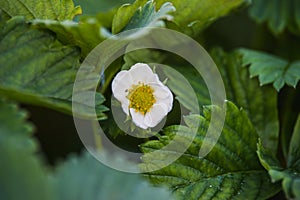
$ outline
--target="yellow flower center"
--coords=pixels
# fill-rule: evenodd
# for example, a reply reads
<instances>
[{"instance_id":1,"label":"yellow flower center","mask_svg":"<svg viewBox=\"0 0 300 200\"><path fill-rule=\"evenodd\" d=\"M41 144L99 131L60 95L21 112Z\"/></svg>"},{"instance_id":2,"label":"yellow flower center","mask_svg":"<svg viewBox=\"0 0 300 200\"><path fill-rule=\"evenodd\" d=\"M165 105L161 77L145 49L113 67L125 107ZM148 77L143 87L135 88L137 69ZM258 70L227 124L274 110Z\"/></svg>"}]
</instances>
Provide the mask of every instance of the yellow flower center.
<instances>
[{"instance_id":1,"label":"yellow flower center","mask_svg":"<svg viewBox=\"0 0 300 200\"><path fill-rule=\"evenodd\" d=\"M153 105L156 101L154 94L153 95L154 91L153 88L151 86L142 84L138 84L140 85L134 85L133 84L132 89L129 90L129 93L127 97L128 98L130 102L129 107L135 109L136 112L139 112L143 114L144 115L151 109Z\"/></svg>"}]
</instances>

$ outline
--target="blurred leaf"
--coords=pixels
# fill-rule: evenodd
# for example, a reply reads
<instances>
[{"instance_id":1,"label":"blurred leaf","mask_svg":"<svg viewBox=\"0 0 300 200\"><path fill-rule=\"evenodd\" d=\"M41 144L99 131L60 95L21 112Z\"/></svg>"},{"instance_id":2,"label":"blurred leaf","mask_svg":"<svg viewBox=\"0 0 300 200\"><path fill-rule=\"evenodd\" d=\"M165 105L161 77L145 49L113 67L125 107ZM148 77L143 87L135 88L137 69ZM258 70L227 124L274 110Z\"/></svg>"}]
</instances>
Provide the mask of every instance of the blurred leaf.
<instances>
[{"instance_id":1,"label":"blurred leaf","mask_svg":"<svg viewBox=\"0 0 300 200\"><path fill-rule=\"evenodd\" d=\"M33 129L32 125L28 123L24 123L27 116L27 113L18 109L17 105L12 103L5 102L1 97L0 102L0 126L1 132L0 132L2 137L7 137L6 134L8 134L12 136L13 137L25 137L27 138L32 133ZM36 147L30 146L34 149ZM3 142L2 138L0 142Z\"/></svg>"},{"instance_id":2,"label":"blurred leaf","mask_svg":"<svg viewBox=\"0 0 300 200\"><path fill-rule=\"evenodd\" d=\"M209 93L204 81L196 70L192 67L185 67L181 66L179 67L173 66L171 67L176 70L171 70L167 68L163 68L163 71L167 78L167 85L172 91L176 96L175 98L187 109L192 113L197 114L202 110L202 106L211 104Z\"/></svg>"},{"instance_id":3,"label":"blurred leaf","mask_svg":"<svg viewBox=\"0 0 300 200\"><path fill-rule=\"evenodd\" d=\"M278 185L271 183L267 173L260 164L256 152L256 145L258 138L256 131L244 111L240 110L233 104L228 101L227 106L225 123L221 134L217 142L209 154L204 157L199 157L200 148L203 144L208 127L210 123L211 113L213 109L220 110L220 108L213 106L206 107L204 111L204 117L200 116L189 116L188 127L178 126L172 126L165 129L162 136L157 140L150 141L142 145L142 149L145 154L142 158L143 161L142 168L151 169L151 166L162 162L164 158L174 155L183 143L193 137L192 126L200 121L198 131L187 151L177 160L168 166L156 171L148 173L150 180L156 184L166 184L178 195L183 199L265 199L275 194L279 190ZM174 144L174 148L165 151L162 147L171 142ZM160 150L160 152L154 156L147 153ZM175 134L178 139L174 139Z\"/></svg>"},{"instance_id":4,"label":"blurred leaf","mask_svg":"<svg viewBox=\"0 0 300 200\"><path fill-rule=\"evenodd\" d=\"M248 2L248 0L218 0L212 1L208 0L204 0L200 2L197 0L186 1L178 0L155 0L156 6L158 9L166 3L171 3L176 8L176 12L172 13L174 17L174 24L170 23L169 26L187 34L196 35L207 26L213 22L217 19L227 14L234 9L238 7L242 4ZM120 8L114 20L113 33L120 32L133 18L133 16L137 13L139 9L146 4L147 0L137 0L134 4L130 5L125 5Z\"/></svg>"},{"instance_id":5,"label":"blurred leaf","mask_svg":"<svg viewBox=\"0 0 300 200\"><path fill-rule=\"evenodd\" d=\"M38 158L36 154L37 150L37 145L36 141L30 138L33 128L30 124L26 123L25 119L27 115L24 111L20 111L15 104L10 103L0 100L0 158L1 162L0 167L0 199L6 200L17 200L21 199L26 200L53 200L52 189L53 189L49 183L48 178L40 160Z\"/></svg>"},{"instance_id":6,"label":"blurred leaf","mask_svg":"<svg viewBox=\"0 0 300 200\"><path fill-rule=\"evenodd\" d=\"M58 38L62 43L67 44L74 45L80 47L82 52L82 56L84 57L94 48L101 42L111 34L109 33L106 34L107 30L103 27L100 21L95 17L82 17L79 22L70 21L70 20L66 21L46 20L39 20L41 19L32 20L31 23L38 26L38 27L48 29L56 33Z\"/></svg>"},{"instance_id":7,"label":"blurred leaf","mask_svg":"<svg viewBox=\"0 0 300 200\"><path fill-rule=\"evenodd\" d=\"M160 63L164 60L165 56L165 55L158 51L152 49L148 49L144 48L146 49L141 49L127 53L124 56L124 60L125 62L123 66L122 67L123 70L127 70L131 68L130 67L137 63ZM129 45L130 47L130 44Z\"/></svg>"},{"instance_id":8,"label":"blurred leaf","mask_svg":"<svg viewBox=\"0 0 300 200\"><path fill-rule=\"evenodd\" d=\"M0 3L0 9L5 13L11 17L18 16L24 16L27 20L34 19L51 19L60 21L65 20L72 20L76 15L81 14L81 9L79 6L75 7L72 0L8 0L2 0Z\"/></svg>"},{"instance_id":9,"label":"blurred leaf","mask_svg":"<svg viewBox=\"0 0 300 200\"><path fill-rule=\"evenodd\" d=\"M288 199L300 199L299 189L300 185L300 149L299 145L300 141L300 114L299 114L290 143L290 147L286 166L288 167L285 169L281 167L279 161L270 154L272 153L269 152L260 145L258 147L258 153L260 160L264 167L268 170L273 182L282 181L282 187Z\"/></svg>"},{"instance_id":10,"label":"blurred leaf","mask_svg":"<svg viewBox=\"0 0 300 200\"><path fill-rule=\"evenodd\" d=\"M300 106L299 102L300 98L300 84L296 89L289 87L284 88L279 94L280 105L279 109L280 117L280 137L281 147L284 158L287 158L290 146L290 141L292 137L294 126L297 120L298 114L300 110Z\"/></svg>"},{"instance_id":11,"label":"blurred leaf","mask_svg":"<svg viewBox=\"0 0 300 200\"><path fill-rule=\"evenodd\" d=\"M240 49L239 51L243 57L243 65L245 66L250 65L250 73L251 77L259 76L260 85L264 85L269 83L273 83L274 88L278 91L286 84L295 88L297 84L300 79L300 61L298 61L291 63L285 60L280 58L263 52L246 49Z\"/></svg>"},{"instance_id":12,"label":"blurred leaf","mask_svg":"<svg viewBox=\"0 0 300 200\"><path fill-rule=\"evenodd\" d=\"M27 103L44 106L64 112L72 114L72 98L73 86L76 74L79 67L79 51L75 48L63 45L50 33L32 28L24 22L24 18L16 17L6 22L0 33L0 93L10 98ZM96 105L90 105L89 102L74 102L79 110L76 114L82 117L91 117L91 113L95 108L98 119L102 119L106 116L102 113L107 110L102 104L105 98L99 93L95 93ZM91 71L84 73L84 77L78 77L78 81L83 85L77 96L85 97L88 92L87 89L93 87L91 84L92 80L99 80L100 76Z\"/></svg>"},{"instance_id":13,"label":"blurred leaf","mask_svg":"<svg viewBox=\"0 0 300 200\"><path fill-rule=\"evenodd\" d=\"M270 1L256 0L252 0L252 5L249 11L252 18L259 23L267 23L269 28L273 34L277 35L283 32L287 27L291 31L297 34L300 34L300 2L297 0L282 0Z\"/></svg>"},{"instance_id":14,"label":"blurred leaf","mask_svg":"<svg viewBox=\"0 0 300 200\"><path fill-rule=\"evenodd\" d=\"M84 199L93 200L102 200L107 199L112 200L121 200L125 199L136 200L153 200L151 199L167 200L172 199L170 192L169 192L163 188L155 188L149 185L146 181L142 180L140 174L131 174L120 172L103 165L99 161L92 157L89 153L86 153L79 158L73 157L63 164L56 170L54 178L56 182L56 189L59 195L58 199L63 200L80 200ZM121 157L109 156L109 161L117 165L126 165L131 166Z\"/></svg>"},{"instance_id":15,"label":"blurred leaf","mask_svg":"<svg viewBox=\"0 0 300 200\"><path fill-rule=\"evenodd\" d=\"M173 14L174 18L174 23L176 24L176 28L181 32L191 35L197 35L204 29L219 18L224 16L228 14L239 7L244 4L247 4L251 1L247 0L213 0L215 1L208 0L204 0L200 1L196 0L185 1L179 0L157 0L157 6L159 6L165 2L171 2L174 6L176 8L176 12Z\"/></svg>"},{"instance_id":16,"label":"blurred leaf","mask_svg":"<svg viewBox=\"0 0 300 200\"><path fill-rule=\"evenodd\" d=\"M74 0L75 5L80 5L83 11L83 15L95 15L99 13L100 12L106 12L117 7L118 6L122 6L120 5L127 3L131 3L135 1L133 0L112 0L114 1L108 0Z\"/></svg>"},{"instance_id":17,"label":"blurred leaf","mask_svg":"<svg viewBox=\"0 0 300 200\"><path fill-rule=\"evenodd\" d=\"M28 200L44 200L63 199L61 200L91 199L95 200L112 199L118 200L125 199L139 200L158 199L167 200L171 199L171 194L163 188L155 188L149 185L146 181L142 180L140 174L128 174L116 171L105 166L100 163L88 153L79 158L74 157L61 165L55 170L51 177L48 177L49 171L47 172L36 155L37 145L35 141L29 137L32 132L32 126L25 122L26 113L18 110L16 104L7 103L0 100L0 158L3 161L0 166L0 199L6 200L17 200L21 199ZM110 163L131 166L121 157L113 157L109 156Z\"/></svg>"},{"instance_id":18,"label":"blurred leaf","mask_svg":"<svg viewBox=\"0 0 300 200\"><path fill-rule=\"evenodd\" d=\"M290 168L295 168L300 174L300 145L299 147L300 141L300 115L299 113L297 121L295 125L292 137L290 141L289 151L288 156L287 166Z\"/></svg>"},{"instance_id":19,"label":"blurred leaf","mask_svg":"<svg viewBox=\"0 0 300 200\"><path fill-rule=\"evenodd\" d=\"M112 33L115 34L120 32L137 28L152 27L159 27L164 26L163 20L171 20L173 17L167 13L176 11L171 3L166 3L160 6L158 11L156 11L155 6L155 2L153 1L138 0L132 5L126 4L119 8L113 20ZM130 20L126 21L126 19L127 18ZM130 18L127 17L130 16Z\"/></svg>"}]
</instances>

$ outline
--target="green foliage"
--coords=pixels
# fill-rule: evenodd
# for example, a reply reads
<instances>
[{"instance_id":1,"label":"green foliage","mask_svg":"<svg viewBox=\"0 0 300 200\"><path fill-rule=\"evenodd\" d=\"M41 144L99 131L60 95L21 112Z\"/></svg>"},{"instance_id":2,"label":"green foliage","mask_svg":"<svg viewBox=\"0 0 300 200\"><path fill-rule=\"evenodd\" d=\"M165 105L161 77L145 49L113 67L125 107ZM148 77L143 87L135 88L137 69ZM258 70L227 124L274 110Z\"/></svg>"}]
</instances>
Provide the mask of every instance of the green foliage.
<instances>
[{"instance_id":1,"label":"green foliage","mask_svg":"<svg viewBox=\"0 0 300 200\"><path fill-rule=\"evenodd\" d=\"M171 27L181 31L182 32L196 35L202 30L218 18L219 18L227 14L234 9L238 7L242 4L249 1L243 0L232 0L224 2L223 0L212 1L206 0L200 2L196 0L189 1L189 2L177 0L157 0L155 2L158 8L162 7L167 3L171 3L175 8L177 12L171 13L174 17L173 23L168 25ZM113 28L113 33L117 33L124 29L125 26L131 22L140 11L137 10L143 11L142 6L146 4L146 0L138 0L132 5L127 4L120 8L117 13L114 19ZM148 16L147 12L142 12L143 15Z\"/></svg>"},{"instance_id":2,"label":"green foliage","mask_svg":"<svg viewBox=\"0 0 300 200\"><path fill-rule=\"evenodd\" d=\"M125 63L124 64L122 67L122 69L126 69L126 70L130 69L130 67L136 63L140 62L141 63L161 63L165 58L165 56L159 52L151 49L138 49L140 50L130 52L125 54L123 58Z\"/></svg>"},{"instance_id":3,"label":"green foliage","mask_svg":"<svg viewBox=\"0 0 300 200\"><path fill-rule=\"evenodd\" d=\"M46 20L35 19L30 22L34 25L36 25L40 28L48 29L56 33L58 40L62 41L63 43L77 46L81 48L81 52L83 57L87 56L86 55L109 35L106 35L107 30L103 26L100 20L96 17L82 17L79 22L70 21L70 20L66 21ZM89 32L91 34L85 34Z\"/></svg>"},{"instance_id":4,"label":"green foliage","mask_svg":"<svg viewBox=\"0 0 300 200\"><path fill-rule=\"evenodd\" d=\"M105 166L99 162L88 153L84 153L80 158L73 157L59 167L56 171L54 178L56 182L56 189L58 190L59 200L72 200L91 199L95 200L112 199L120 200L125 199L137 200L144 199L146 200L155 199L167 200L171 198L170 192L163 188L155 188L151 186L137 174L128 174L114 170ZM107 154L107 158L112 163L119 165L126 165L130 166L130 163L128 163L120 157L116 157L116 156L108 158Z\"/></svg>"},{"instance_id":5,"label":"green foliage","mask_svg":"<svg viewBox=\"0 0 300 200\"><path fill-rule=\"evenodd\" d=\"M255 79L251 79L247 68L243 68L242 60L238 52L226 53L220 49L212 49L211 55L220 71L225 86L227 98L228 100L232 101L246 112L258 133L265 147L272 150L275 153L277 149L279 129L277 107L277 95L275 90L268 86L260 87L258 81ZM181 66L179 67L173 66L180 74L179 75L172 71L165 69L164 72L168 79L167 84L172 90L175 93L176 97L182 105L193 113L198 112L197 105L193 99L193 95L187 87L190 83L197 97L200 109L205 105L210 105L210 97L205 83L196 70L191 67L185 67ZM181 73L185 77L180 78Z\"/></svg>"},{"instance_id":6,"label":"green foliage","mask_svg":"<svg viewBox=\"0 0 300 200\"><path fill-rule=\"evenodd\" d=\"M1 161L0 170L0 199L4 199L17 200L21 199L28 200L38 200L42 199L49 200L53 200L52 192L52 188L45 173L45 169L42 169L42 164L36 155L37 147L37 142L30 137L33 129L31 125L25 122L26 115L28 114L23 111L19 111L16 104L10 103L0 100L0 157Z\"/></svg>"},{"instance_id":7,"label":"green foliage","mask_svg":"<svg viewBox=\"0 0 300 200\"><path fill-rule=\"evenodd\" d=\"M295 125L294 130L292 137L290 141L290 146L287 159L286 169L281 166L278 160L271 155L271 153L266 150L260 145L258 147L258 154L261 162L268 171L273 181L274 182L282 180L282 187L285 193L287 198L292 199L300 199L299 189L300 183L300 149L299 145L300 141L300 114L297 121Z\"/></svg>"},{"instance_id":8,"label":"green foliage","mask_svg":"<svg viewBox=\"0 0 300 200\"><path fill-rule=\"evenodd\" d=\"M296 61L291 63L281 58L263 52L246 49L241 49L240 51L243 57L243 65L246 66L250 65L249 69L251 77L259 76L260 85L270 84L268 83L273 83L274 88L278 91L286 84L290 86L295 87L300 79L300 61Z\"/></svg>"},{"instance_id":9,"label":"green foliage","mask_svg":"<svg viewBox=\"0 0 300 200\"><path fill-rule=\"evenodd\" d=\"M253 124L264 146L276 153L278 145L279 126L278 122L277 101L277 95L275 90L267 86L260 86L256 79L251 79L248 71L249 70L243 67L243 62L238 52L234 52L226 54L225 52L219 49L214 49L211 54L219 69L222 75L226 90L227 99L233 102L244 110Z\"/></svg>"},{"instance_id":10,"label":"green foliage","mask_svg":"<svg viewBox=\"0 0 300 200\"><path fill-rule=\"evenodd\" d=\"M100 12L105 12L115 8L116 7L126 3L131 3L135 0L113 0L115 1L107 0L74 0L75 4L76 5L80 5L83 11L83 15L95 15Z\"/></svg>"},{"instance_id":11,"label":"green foliage","mask_svg":"<svg viewBox=\"0 0 300 200\"><path fill-rule=\"evenodd\" d=\"M157 27L164 26L164 22L161 20L170 20L173 18L168 13L175 11L175 9L171 3L164 3L157 12L155 8L155 3L152 1L138 0L132 5L126 4L119 8L113 20L112 32L113 34L128 30L137 28L152 27Z\"/></svg>"},{"instance_id":12,"label":"green foliage","mask_svg":"<svg viewBox=\"0 0 300 200\"><path fill-rule=\"evenodd\" d=\"M196 135L188 149L178 160L166 167L156 171L148 173L148 176L153 183L158 184L166 184L182 199L265 199L271 196L278 191L278 185L270 183L267 172L262 168L255 152L258 136L255 129L244 111L239 109L233 104L228 101L226 118L223 130L217 143L207 156L203 157L199 157L199 151L203 143L210 121L211 113L214 108L218 111L218 107L211 106L204 108L204 116L189 116L188 126L184 127L176 126L172 126L165 129L162 136L155 140L145 143L141 147L145 154L142 158L144 162L140 167L148 169L161 162L163 158L176 154L176 146L171 150L165 151L161 148L172 141L180 150L179 146L192 136L192 126L199 121L200 126ZM154 156L148 153L160 149L160 153ZM175 133L179 139L175 140L173 139Z\"/></svg>"},{"instance_id":13,"label":"green foliage","mask_svg":"<svg viewBox=\"0 0 300 200\"><path fill-rule=\"evenodd\" d=\"M65 20L72 20L76 15L81 14L81 9L79 6L75 7L72 0L8 0L2 0L0 3L0 10L10 17L19 16L24 16L27 20L34 19L51 19L60 21Z\"/></svg>"},{"instance_id":14,"label":"green foliage","mask_svg":"<svg viewBox=\"0 0 300 200\"><path fill-rule=\"evenodd\" d=\"M180 199L268 199L282 189L288 199L300 199L300 127L299 100L300 60L297 46L300 34L300 4L298 0L278 0L272 1L252 0L253 4L249 9L213 24L211 28L202 34L207 27L218 19L250 3L250 0L192 0L188 1L176 0L118 0L75 0L75 7L72 0L0 0L0 160L0 199L48 200L105 199L171 199L176 196ZM50 146L46 140L53 137L40 132L43 124L37 124L37 133L33 135L34 127L26 121L27 113L18 109L18 105L8 100L45 107L84 118L90 118L95 111L104 131L108 133L115 143L132 150L137 150L139 143L143 153L141 169L150 169L163 163L178 154L187 141L193 141L180 157L168 166L144 175L155 185L166 186L174 192L174 197L164 187L155 188L136 174L127 174L113 170L101 164L87 152L69 158L57 165L49 166L43 162L43 153L57 146ZM166 27L191 36L205 45L206 50L216 45L228 50L235 46L257 49L273 50L277 56L265 52L241 48L228 53L216 47L210 53L218 68L223 79L228 100L224 127L218 141L213 141L207 133L210 125L220 124L219 118L211 122L213 114L223 111L220 107L211 104L210 96L205 83L195 69L181 58L157 49L144 49L130 52L118 58L104 71L90 67L79 77L77 73L80 66L92 49L107 38L123 31L142 28L130 37L143 45L159 41L154 37L144 42L139 40L148 27ZM111 81L120 69L128 69L137 62L152 63L162 63L170 67L157 67L153 69L172 91L177 100L167 118L164 129L150 138L146 139L123 135L118 137L124 131L117 126L111 113L104 115L108 109L103 105L105 99L111 100ZM107 49L107 54L117 49L121 52L126 52L135 47L132 43L121 49L129 41L114 37L116 45ZM101 155L105 155L108 161L117 165L130 165L122 156L106 154L104 145ZM266 23L273 34L279 37L277 42L267 30L249 20L246 12L258 23ZM251 37L246 43L233 37L246 38L240 30L246 23ZM118 117L124 118L124 128L133 129L132 121L125 121L127 116L117 111ZM146 136L157 129L146 130L134 129L136 136ZM212 144L214 145L211 151L204 157L199 156L200 150ZM174 44L180 46L181 41L167 41L158 45ZM41 109L45 117L41 121L48 123L48 110ZM73 94L75 77L81 89ZM100 55L99 62L104 63L110 57ZM90 95L95 95L96 105L91 105ZM106 102L106 106L117 106L116 101ZM162 149L166 144L174 144L172 149ZM213 32L218 32L222 39L216 39ZM280 57L290 57L296 61L289 61ZM95 81L100 82L95 93ZM178 102L186 109L179 110ZM101 143L101 138L96 138L97 145ZM57 149L58 153L64 154L63 149ZM72 114L72 106L78 111ZM77 17L81 12L83 6L83 16ZM157 39L167 37L162 34ZM278 144L282 144L282 149L278 149ZM37 108L29 106L30 111ZM182 118L183 124L177 125ZM230 30L234 26L234 35ZM92 125L98 125L96 120ZM131 3L118 7L124 3Z\"/></svg>"},{"instance_id":15,"label":"green foliage","mask_svg":"<svg viewBox=\"0 0 300 200\"><path fill-rule=\"evenodd\" d=\"M157 27L164 26L164 22L161 20L172 20L172 16L167 13L173 12L176 10L175 9L171 3L164 3L156 13L155 7L153 2L149 1L144 6L139 8L134 14L130 21L129 22L124 28L122 31L130 30L136 28L153 27Z\"/></svg>"},{"instance_id":16,"label":"green foliage","mask_svg":"<svg viewBox=\"0 0 300 200\"><path fill-rule=\"evenodd\" d=\"M85 153L80 157L73 157L61 165L51 174L36 155L37 147L37 143L31 136L33 127L24 121L28 113L18 110L16 104L9 103L0 100L0 158L3 161L0 166L0 198L3 199L17 200L21 199L28 200L39 200L43 199L48 200L62 200L91 199L95 200L112 199L120 200L129 198L133 200L144 199L170 199L171 195L165 188L155 188L151 186L137 174L127 174L119 172L104 166L89 154ZM114 158L110 157L110 162L121 165L126 164L130 166L122 157Z\"/></svg>"},{"instance_id":17,"label":"green foliage","mask_svg":"<svg viewBox=\"0 0 300 200\"><path fill-rule=\"evenodd\" d=\"M300 145L299 147L300 141L300 115L299 113L297 121L295 125L293 134L290 142L288 158L287 162L287 166L290 168L295 168L300 174L300 161L299 163L300 155Z\"/></svg>"},{"instance_id":18,"label":"green foliage","mask_svg":"<svg viewBox=\"0 0 300 200\"><path fill-rule=\"evenodd\" d=\"M79 56L80 52L75 48L63 45L50 33L32 28L20 17L16 17L6 22L0 34L0 93L8 97L22 102L49 107L57 110L71 114L72 112L72 99L73 85L79 64ZM99 75L87 72L86 77L79 77L82 82L82 89L78 95L84 97L88 88L92 87L88 80L91 79L99 79ZM93 108L86 102L75 102L80 112L75 114L84 117L90 117ZM102 119L106 116L102 113L107 110L102 104L105 98L99 93L95 93L97 101L96 110L98 118Z\"/></svg>"},{"instance_id":19,"label":"green foliage","mask_svg":"<svg viewBox=\"0 0 300 200\"><path fill-rule=\"evenodd\" d=\"M209 93L204 81L196 70L191 67L187 68L182 66L179 67L173 66L173 69L177 70L177 73L174 71L164 67L163 71L167 78L167 85L173 92L176 96L175 98L187 109L192 113L199 114L203 106L211 104L210 99ZM191 85L191 88L187 85Z\"/></svg>"},{"instance_id":20,"label":"green foliage","mask_svg":"<svg viewBox=\"0 0 300 200\"><path fill-rule=\"evenodd\" d=\"M220 0L216 0L212 1L208 0L203 0L200 2L197 0L184 1L180 0L170 0L169 2L173 4L177 11L173 14L174 18L174 22L176 25L175 29L187 34L192 35L198 35L205 28L219 18L224 16L241 6L250 2L249 0L226 0L228 1ZM157 5L159 6L168 0L158 0ZM169 27L173 27L172 25Z\"/></svg>"},{"instance_id":21,"label":"green foliage","mask_svg":"<svg viewBox=\"0 0 300 200\"><path fill-rule=\"evenodd\" d=\"M280 135L280 139L282 151L282 157L287 158L290 146L290 140L291 140L294 128L294 125L297 119L299 112L298 110L297 112L297 107L299 107L299 99L300 95L299 88L295 90L295 89L290 87L282 90L280 94L285 100L284 101L280 106L280 116L281 120L280 123L280 130L281 134Z\"/></svg>"},{"instance_id":22,"label":"green foliage","mask_svg":"<svg viewBox=\"0 0 300 200\"><path fill-rule=\"evenodd\" d=\"M269 28L273 34L277 35L283 32L287 27L291 31L297 34L300 34L300 2L297 0L284 0L268 1L256 0L252 0L252 5L250 8L250 15L253 19L259 23L263 23L263 22L267 23Z\"/></svg>"}]
</instances>

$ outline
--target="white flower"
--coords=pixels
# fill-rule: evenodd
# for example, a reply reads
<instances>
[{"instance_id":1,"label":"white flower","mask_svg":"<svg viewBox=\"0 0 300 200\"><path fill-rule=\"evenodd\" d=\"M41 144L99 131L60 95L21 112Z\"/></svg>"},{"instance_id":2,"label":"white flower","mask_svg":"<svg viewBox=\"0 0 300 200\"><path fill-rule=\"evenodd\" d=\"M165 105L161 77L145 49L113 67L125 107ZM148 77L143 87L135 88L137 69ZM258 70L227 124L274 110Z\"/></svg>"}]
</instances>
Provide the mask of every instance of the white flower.
<instances>
[{"instance_id":1,"label":"white flower","mask_svg":"<svg viewBox=\"0 0 300 200\"><path fill-rule=\"evenodd\" d=\"M133 65L130 70L124 70L119 72L114 79L112 83L112 90L113 94L117 100L121 102L122 108L125 113L132 118L133 122L139 127L145 129L151 127L155 127L168 113L172 108L173 100L173 96L171 92L168 87L163 84L159 79L157 74L154 74L150 67L146 64L138 63Z\"/></svg>"}]
</instances>

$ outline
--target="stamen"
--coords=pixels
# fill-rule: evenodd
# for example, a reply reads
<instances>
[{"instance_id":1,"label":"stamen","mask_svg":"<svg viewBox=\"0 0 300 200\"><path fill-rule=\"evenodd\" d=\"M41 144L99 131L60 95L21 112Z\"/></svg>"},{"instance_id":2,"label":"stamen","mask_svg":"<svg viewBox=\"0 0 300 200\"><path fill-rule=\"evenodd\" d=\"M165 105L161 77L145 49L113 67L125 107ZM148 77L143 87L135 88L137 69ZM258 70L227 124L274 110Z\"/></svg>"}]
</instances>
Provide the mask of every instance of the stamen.
<instances>
[{"instance_id":1,"label":"stamen","mask_svg":"<svg viewBox=\"0 0 300 200\"><path fill-rule=\"evenodd\" d=\"M136 112L139 112L144 115L148 112L149 112L153 105L156 101L154 94L153 95L154 91L153 88L151 86L143 84L144 83L139 83L139 85L134 85L133 84L132 89L129 90L129 93L127 97L128 98L130 102L129 106L130 108L134 108Z\"/></svg>"}]
</instances>

